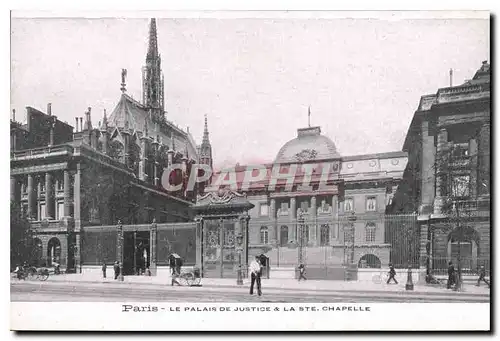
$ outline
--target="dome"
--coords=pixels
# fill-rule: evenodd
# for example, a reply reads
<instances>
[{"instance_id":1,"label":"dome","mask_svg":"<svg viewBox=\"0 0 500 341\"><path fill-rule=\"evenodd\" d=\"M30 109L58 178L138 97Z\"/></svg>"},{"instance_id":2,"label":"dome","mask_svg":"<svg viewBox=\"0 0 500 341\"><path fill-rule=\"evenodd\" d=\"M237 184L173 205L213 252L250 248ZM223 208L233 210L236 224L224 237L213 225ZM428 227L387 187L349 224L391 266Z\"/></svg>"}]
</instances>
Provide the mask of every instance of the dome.
<instances>
[{"instance_id":1,"label":"dome","mask_svg":"<svg viewBox=\"0 0 500 341\"><path fill-rule=\"evenodd\" d=\"M276 163L299 162L311 160L322 160L339 158L341 156L337 151L335 144L328 137L321 135L321 131L320 127L311 127L307 128L302 128L297 130L297 138L291 140L284 144L278 153L274 162Z\"/></svg>"}]
</instances>

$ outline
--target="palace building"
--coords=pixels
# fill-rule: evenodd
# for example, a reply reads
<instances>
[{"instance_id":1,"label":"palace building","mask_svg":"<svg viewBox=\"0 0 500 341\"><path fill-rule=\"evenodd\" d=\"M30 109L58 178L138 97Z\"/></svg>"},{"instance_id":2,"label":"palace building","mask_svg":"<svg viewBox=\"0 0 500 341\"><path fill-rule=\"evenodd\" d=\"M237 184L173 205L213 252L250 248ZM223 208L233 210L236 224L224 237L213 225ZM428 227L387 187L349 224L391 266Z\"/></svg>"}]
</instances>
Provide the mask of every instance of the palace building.
<instances>
[{"instance_id":1,"label":"palace building","mask_svg":"<svg viewBox=\"0 0 500 341\"><path fill-rule=\"evenodd\" d=\"M322 268L319 272L324 272L326 268L355 263L362 267L388 266L392 243L385 234L386 226L385 211L401 180L407 161L407 152L396 152L350 156L341 156L332 140L321 133L320 127L309 127L297 129L297 137L285 143L278 152L272 164L264 165L266 175L261 180L245 184L245 174L252 165L240 166L224 170L215 175L212 182L213 187L228 187L245 193L248 199L255 207L250 210L249 245L252 254L264 253L275 268L297 265L298 245L303 244L303 260L308 266L308 275L324 278L324 274L313 275L313 267ZM300 240L300 225L304 225L303 240ZM296 169L296 173L290 176L290 169ZM230 178L233 172L236 174L232 182ZM279 175L273 169L279 166ZM303 217L303 224L298 220Z\"/></svg>"},{"instance_id":2,"label":"palace building","mask_svg":"<svg viewBox=\"0 0 500 341\"><path fill-rule=\"evenodd\" d=\"M420 229L420 258L430 271L440 274L446 273L447 263L451 260L457 264L460 257L462 269L474 273L479 265L485 265L488 269L490 262L491 205L490 200L490 139L491 111L490 64L484 61L471 80L467 80L462 84L439 89L435 94L422 96L409 128L403 148L408 154L409 160L400 185L389 208L390 213L417 212ZM452 70L450 70L450 84L452 77Z\"/></svg>"},{"instance_id":3,"label":"palace building","mask_svg":"<svg viewBox=\"0 0 500 341\"><path fill-rule=\"evenodd\" d=\"M116 259L116 247L103 247L100 242L85 236L87 231L105 225L103 233L120 223L125 225L191 221L193 219L190 207L198 194L203 192L204 184L195 187L193 191L187 191L187 181L194 163L213 164L206 117L202 144L197 146L189 131L185 131L166 119L165 112L164 80L161 70L161 57L158 51L156 22L153 18L150 23L148 50L146 56L146 65L142 68L143 82L141 103L127 94L126 83L127 70L122 70L121 95L116 106L109 116L104 110L101 121L96 126L90 106L83 116L75 119L75 128L59 120L49 104L45 113L32 107L26 107L26 121L22 123L15 121L15 110L11 123L11 200L19 205L31 222L35 248L32 262L49 265L54 259L70 271L79 270L82 264L98 264L103 261L112 262ZM161 185L162 173L165 167L175 163L182 164L183 168L169 175L171 183L184 185L176 192L167 192ZM142 248L149 254L150 234L147 230L134 234L134 244L138 239Z\"/></svg>"}]
</instances>

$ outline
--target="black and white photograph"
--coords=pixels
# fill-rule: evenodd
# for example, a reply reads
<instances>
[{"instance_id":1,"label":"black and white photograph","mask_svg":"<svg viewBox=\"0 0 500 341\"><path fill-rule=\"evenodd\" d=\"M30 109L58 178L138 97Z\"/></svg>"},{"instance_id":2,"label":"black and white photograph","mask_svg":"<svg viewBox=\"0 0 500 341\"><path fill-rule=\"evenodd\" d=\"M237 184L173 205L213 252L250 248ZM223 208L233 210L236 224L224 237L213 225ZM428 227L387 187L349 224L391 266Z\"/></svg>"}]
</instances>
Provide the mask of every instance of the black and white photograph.
<instances>
[{"instance_id":1,"label":"black and white photograph","mask_svg":"<svg viewBox=\"0 0 500 341\"><path fill-rule=\"evenodd\" d=\"M200 321L199 330L251 330L258 320L262 330L490 330L491 254L491 99L490 12L480 11L383 11L379 12L285 11L146 12L56 15L45 12L12 11L10 33L10 288L11 330L187 330Z\"/></svg>"}]
</instances>

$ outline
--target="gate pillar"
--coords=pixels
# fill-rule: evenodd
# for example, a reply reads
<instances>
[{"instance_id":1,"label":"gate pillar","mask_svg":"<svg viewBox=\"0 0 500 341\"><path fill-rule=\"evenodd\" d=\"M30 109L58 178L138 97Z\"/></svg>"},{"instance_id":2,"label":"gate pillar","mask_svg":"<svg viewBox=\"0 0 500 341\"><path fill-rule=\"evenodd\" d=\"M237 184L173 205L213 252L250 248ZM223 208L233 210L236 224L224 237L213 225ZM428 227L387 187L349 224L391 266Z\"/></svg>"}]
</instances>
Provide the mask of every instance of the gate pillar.
<instances>
[{"instance_id":1,"label":"gate pillar","mask_svg":"<svg viewBox=\"0 0 500 341\"><path fill-rule=\"evenodd\" d=\"M152 277L157 275L157 249L156 251L157 245L157 224L155 219L153 219L153 222L151 227L150 236L150 269Z\"/></svg>"},{"instance_id":2,"label":"gate pillar","mask_svg":"<svg viewBox=\"0 0 500 341\"><path fill-rule=\"evenodd\" d=\"M196 220L196 267L200 268L200 272L203 276L203 262L202 258L203 252L203 218L201 217L196 217L195 222Z\"/></svg>"}]
</instances>

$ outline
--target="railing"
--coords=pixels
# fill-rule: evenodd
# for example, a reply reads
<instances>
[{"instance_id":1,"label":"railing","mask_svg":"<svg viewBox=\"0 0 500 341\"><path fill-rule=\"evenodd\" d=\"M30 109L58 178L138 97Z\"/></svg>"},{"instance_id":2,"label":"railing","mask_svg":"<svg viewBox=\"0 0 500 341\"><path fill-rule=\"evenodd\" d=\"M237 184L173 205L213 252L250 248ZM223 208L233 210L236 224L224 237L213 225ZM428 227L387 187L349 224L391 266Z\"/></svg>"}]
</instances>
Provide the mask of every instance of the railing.
<instances>
[{"instance_id":1,"label":"railing","mask_svg":"<svg viewBox=\"0 0 500 341\"><path fill-rule=\"evenodd\" d=\"M73 147L66 145L60 145L54 146L40 147L26 150L16 151L12 152L12 157L14 160L18 159L34 157L39 156L45 154L52 154L56 153L61 154L71 154L73 150Z\"/></svg>"},{"instance_id":2,"label":"railing","mask_svg":"<svg viewBox=\"0 0 500 341\"><path fill-rule=\"evenodd\" d=\"M486 275L489 276L490 270L491 262L490 258L479 257L475 258L469 257L462 257L460 263L461 271L463 275L478 275L479 270L480 266L485 266ZM451 260L456 270L458 269L458 260L455 254L452 258L444 257L431 257L431 271L434 276L448 276L448 264Z\"/></svg>"}]
</instances>

